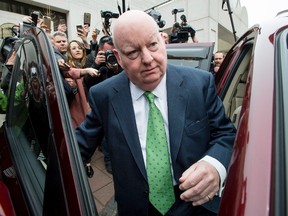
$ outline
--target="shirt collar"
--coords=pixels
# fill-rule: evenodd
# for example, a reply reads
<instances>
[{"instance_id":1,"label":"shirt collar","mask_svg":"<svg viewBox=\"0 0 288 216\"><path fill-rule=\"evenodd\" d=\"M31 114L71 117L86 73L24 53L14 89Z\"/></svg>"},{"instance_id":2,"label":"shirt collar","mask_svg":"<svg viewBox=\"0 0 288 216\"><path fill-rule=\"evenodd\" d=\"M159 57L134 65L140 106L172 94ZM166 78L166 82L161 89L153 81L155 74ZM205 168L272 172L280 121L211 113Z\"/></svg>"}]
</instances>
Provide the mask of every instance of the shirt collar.
<instances>
[{"instance_id":1,"label":"shirt collar","mask_svg":"<svg viewBox=\"0 0 288 216\"><path fill-rule=\"evenodd\" d=\"M165 96L166 88L166 73L165 73L162 79L155 89L151 92L158 98L163 98ZM140 88L139 87L135 85L130 81L130 89L133 102L137 100L146 92Z\"/></svg>"}]
</instances>

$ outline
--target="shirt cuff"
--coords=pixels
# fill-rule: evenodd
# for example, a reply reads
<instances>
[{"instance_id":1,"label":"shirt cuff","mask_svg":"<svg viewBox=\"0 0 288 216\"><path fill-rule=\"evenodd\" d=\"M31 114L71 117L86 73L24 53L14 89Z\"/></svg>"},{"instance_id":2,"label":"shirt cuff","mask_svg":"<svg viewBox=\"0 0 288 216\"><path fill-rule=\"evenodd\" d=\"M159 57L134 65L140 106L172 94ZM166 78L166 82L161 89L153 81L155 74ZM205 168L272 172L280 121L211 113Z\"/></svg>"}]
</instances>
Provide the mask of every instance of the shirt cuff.
<instances>
[{"instance_id":1,"label":"shirt cuff","mask_svg":"<svg viewBox=\"0 0 288 216\"><path fill-rule=\"evenodd\" d=\"M206 155L205 157L200 160L203 160L209 163L213 166L215 167L218 172L220 179L220 183L219 188L220 188L217 194L215 195L219 195L217 196L221 197L222 192L224 188L224 184L227 174L225 167L216 159L210 156Z\"/></svg>"}]
</instances>

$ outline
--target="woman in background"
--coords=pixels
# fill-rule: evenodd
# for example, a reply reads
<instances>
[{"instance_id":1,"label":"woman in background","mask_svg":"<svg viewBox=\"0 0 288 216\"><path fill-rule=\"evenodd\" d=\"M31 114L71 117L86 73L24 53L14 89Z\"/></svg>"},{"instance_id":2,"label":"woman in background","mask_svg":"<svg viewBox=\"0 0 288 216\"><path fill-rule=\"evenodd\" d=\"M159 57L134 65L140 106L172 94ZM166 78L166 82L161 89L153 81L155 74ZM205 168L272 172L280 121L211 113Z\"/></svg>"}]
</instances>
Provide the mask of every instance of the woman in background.
<instances>
[{"instance_id":1,"label":"woman in background","mask_svg":"<svg viewBox=\"0 0 288 216\"><path fill-rule=\"evenodd\" d=\"M68 101L71 115L73 123L73 127L75 128L84 120L85 116L90 109L87 100L82 82L84 74L88 74L92 76L99 76L98 70L91 68L85 68L86 58L86 53L84 45L79 41L73 40L69 42L67 50L67 61L66 65L68 69L67 71L62 71L67 80L74 91L74 97Z\"/></svg>"}]
</instances>

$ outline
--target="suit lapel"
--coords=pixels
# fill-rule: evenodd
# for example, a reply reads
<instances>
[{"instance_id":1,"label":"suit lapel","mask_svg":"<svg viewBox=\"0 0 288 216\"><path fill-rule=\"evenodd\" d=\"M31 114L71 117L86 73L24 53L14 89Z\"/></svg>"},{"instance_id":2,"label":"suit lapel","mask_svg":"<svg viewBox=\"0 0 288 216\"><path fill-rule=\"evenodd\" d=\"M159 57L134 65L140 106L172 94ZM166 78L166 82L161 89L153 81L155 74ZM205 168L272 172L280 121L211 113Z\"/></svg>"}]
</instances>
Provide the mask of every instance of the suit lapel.
<instances>
[{"instance_id":1,"label":"suit lapel","mask_svg":"<svg viewBox=\"0 0 288 216\"><path fill-rule=\"evenodd\" d=\"M185 112L187 104L187 100L185 100L185 89L182 88L183 79L173 68L168 66L167 73L167 94L168 114L169 126L170 148L172 162L175 163L179 151L181 140L183 134L185 118Z\"/></svg>"},{"instance_id":2,"label":"suit lapel","mask_svg":"<svg viewBox=\"0 0 288 216\"><path fill-rule=\"evenodd\" d=\"M143 157L137 129L134 112L129 85L129 81L127 77L123 71L120 75L123 79L114 87L116 93L114 98L113 96L112 105L114 109L120 125L122 129L128 145L136 163L145 179L147 180L146 170Z\"/></svg>"}]
</instances>

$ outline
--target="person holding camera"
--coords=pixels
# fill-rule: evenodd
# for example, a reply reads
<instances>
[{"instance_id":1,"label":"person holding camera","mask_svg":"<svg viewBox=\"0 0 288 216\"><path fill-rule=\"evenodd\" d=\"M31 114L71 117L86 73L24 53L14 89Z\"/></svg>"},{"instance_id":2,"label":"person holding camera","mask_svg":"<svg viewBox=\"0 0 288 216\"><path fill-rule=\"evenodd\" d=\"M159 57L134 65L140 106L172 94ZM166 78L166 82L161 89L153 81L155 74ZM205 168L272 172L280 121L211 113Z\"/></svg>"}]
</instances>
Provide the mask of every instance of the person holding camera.
<instances>
[{"instance_id":1,"label":"person holding camera","mask_svg":"<svg viewBox=\"0 0 288 216\"><path fill-rule=\"evenodd\" d=\"M195 34L196 32L191 26L187 24L187 20L185 15L184 14L180 16L181 22L182 20L181 24L181 28L183 29L187 29L188 33L190 34L191 38L194 43L198 43L198 39L197 39Z\"/></svg>"},{"instance_id":2,"label":"person holding camera","mask_svg":"<svg viewBox=\"0 0 288 216\"><path fill-rule=\"evenodd\" d=\"M185 15L181 15L180 20L181 18L181 23L177 22L176 21L172 27L171 32L169 36L169 43L187 43L189 39L189 35L194 43L198 43L198 39L196 37L196 32L191 26L187 24L187 20Z\"/></svg>"},{"instance_id":3,"label":"person holding camera","mask_svg":"<svg viewBox=\"0 0 288 216\"><path fill-rule=\"evenodd\" d=\"M91 67L96 69L100 71L100 76L96 77L92 77L89 75L85 75L83 80L86 90L87 94L90 88L91 87L99 83L106 79L111 77L119 73L122 69L119 65L113 53L114 45L113 40L111 36L104 36L100 38L98 46L98 52L94 53L94 57L92 52L87 56L86 65L86 67Z\"/></svg>"}]
</instances>

